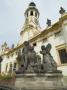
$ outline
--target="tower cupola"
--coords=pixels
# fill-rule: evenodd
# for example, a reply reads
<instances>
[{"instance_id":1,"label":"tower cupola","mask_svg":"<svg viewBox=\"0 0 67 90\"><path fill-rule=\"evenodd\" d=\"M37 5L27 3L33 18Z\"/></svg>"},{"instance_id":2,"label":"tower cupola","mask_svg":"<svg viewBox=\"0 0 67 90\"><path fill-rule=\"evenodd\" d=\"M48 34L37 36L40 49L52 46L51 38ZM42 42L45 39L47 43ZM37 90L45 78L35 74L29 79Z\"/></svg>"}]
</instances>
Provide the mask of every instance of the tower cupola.
<instances>
[{"instance_id":1,"label":"tower cupola","mask_svg":"<svg viewBox=\"0 0 67 90\"><path fill-rule=\"evenodd\" d=\"M28 19L29 19L29 22L31 18L33 21L36 19L36 21L39 17L39 12L37 8L36 9L36 4L33 2L31 2L25 12L25 18ZM33 18L34 19L32 19L32 18Z\"/></svg>"},{"instance_id":2,"label":"tower cupola","mask_svg":"<svg viewBox=\"0 0 67 90\"><path fill-rule=\"evenodd\" d=\"M21 39L22 42L25 41L29 40L34 37L38 34L40 33L40 28L41 30L39 23L39 12L37 8L36 9L36 4L34 2L30 2L30 4L29 4L27 9L26 10L24 14L25 16L25 22L21 32L20 31Z\"/></svg>"}]
</instances>

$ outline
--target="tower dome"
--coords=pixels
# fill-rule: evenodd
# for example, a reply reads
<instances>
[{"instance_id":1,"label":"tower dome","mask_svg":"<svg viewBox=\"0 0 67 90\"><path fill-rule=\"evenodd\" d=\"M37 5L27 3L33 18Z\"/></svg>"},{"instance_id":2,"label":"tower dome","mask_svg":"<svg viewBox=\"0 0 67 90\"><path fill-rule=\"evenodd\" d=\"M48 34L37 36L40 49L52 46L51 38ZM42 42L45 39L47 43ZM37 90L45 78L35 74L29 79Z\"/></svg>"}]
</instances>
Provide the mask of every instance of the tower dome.
<instances>
[{"instance_id":1,"label":"tower dome","mask_svg":"<svg viewBox=\"0 0 67 90\"><path fill-rule=\"evenodd\" d=\"M25 18L28 18L28 20L30 16L33 17L33 16L38 19L39 17L39 12L37 8L36 9L36 4L34 2L30 2L29 6L28 7L25 12Z\"/></svg>"},{"instance_id":2,"label":"tower dome","mask_svg":"<svg viewBox=\"0 0 67 90\"><path fill-rule=\"evenodd\" d=\"M31 6L35 6L37 5L33 2L32 2L28 5Z\"/></svg>"}]
</instances>

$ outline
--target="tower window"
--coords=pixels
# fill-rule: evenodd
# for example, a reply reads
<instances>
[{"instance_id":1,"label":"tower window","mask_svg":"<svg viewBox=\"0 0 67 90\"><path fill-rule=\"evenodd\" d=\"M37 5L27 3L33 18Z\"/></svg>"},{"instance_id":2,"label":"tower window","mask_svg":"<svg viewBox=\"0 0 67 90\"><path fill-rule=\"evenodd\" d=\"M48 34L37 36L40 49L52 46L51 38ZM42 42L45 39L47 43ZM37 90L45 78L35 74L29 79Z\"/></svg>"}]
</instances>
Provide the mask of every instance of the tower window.
<instances>
[{"instance_id":1,"label":"tower window","mask_svg":"<svg viewBox=\"0 0 67 90\"><path fill-rule=\"evenodd\" d=\"M37 13L35 11L35 17L37 17Z\"/></svg>"},{"instance_id":2,"label":"tower window","mask_svg":"<svg viewBox=\"0 0 67 90\"><path fill-rule=\"evenodd\" d=\"M27 16L28 18L28 14L27 12Z\"/></svg>"},{"instance_id":3,"label":"tower window","mask_svg":"<svg viewBox=\"0 0 67 90\"><path fill-rule=\"evenodd\" d=\"M48 42L46 41L49 39L45 38L43 40L42 38L42 43Z\"/></svg>"},{"instance_id":4,"label":"tower window","mask_svg":"<svg viewBox=\"0 0 67 90\"><path fill-rule=\"evenodd\" d=\"M33 11L32 12L31 10L30 15L33 16Z\"/></svg>"},{"instance_id":5,"label":"tower window","mask_svg":"<svg viewBox=\"0 0 67 90\"><path fill-rule=\"evenodd\" d=\"M58 51L59 53L60 59L62 64L67 63L67 54L66 49L62 49Z\"/></svg>"}]
</instances>

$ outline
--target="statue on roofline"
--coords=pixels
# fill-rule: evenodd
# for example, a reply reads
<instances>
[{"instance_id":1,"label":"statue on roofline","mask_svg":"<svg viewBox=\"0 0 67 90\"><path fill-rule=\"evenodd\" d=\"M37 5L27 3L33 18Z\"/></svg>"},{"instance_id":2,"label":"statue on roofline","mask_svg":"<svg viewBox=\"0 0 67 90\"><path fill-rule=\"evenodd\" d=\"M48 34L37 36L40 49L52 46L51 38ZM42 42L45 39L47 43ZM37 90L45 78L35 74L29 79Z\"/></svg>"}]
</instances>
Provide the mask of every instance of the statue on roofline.
<instances>
[{"instance_id":1,"label":"statue on roofline","mask_svg":"<svg viewBox=\"0 0 67 90\"><path fill-rule=\"evenodd\" d=\"M61 15L65 13L65 11L63 7L60 7L59 13L61 14Z\"/></svg>"},{"instance_id":2,"label":"statue on roofline","mask_svg":"<svg viewBox=\"0 0 67 90\"><path fill-rule=\"evenodd\" d=\"M51 26L51 20L49 19L47 19L47 23L46 21L47 26Z\"/></svg>"}]
</instances>

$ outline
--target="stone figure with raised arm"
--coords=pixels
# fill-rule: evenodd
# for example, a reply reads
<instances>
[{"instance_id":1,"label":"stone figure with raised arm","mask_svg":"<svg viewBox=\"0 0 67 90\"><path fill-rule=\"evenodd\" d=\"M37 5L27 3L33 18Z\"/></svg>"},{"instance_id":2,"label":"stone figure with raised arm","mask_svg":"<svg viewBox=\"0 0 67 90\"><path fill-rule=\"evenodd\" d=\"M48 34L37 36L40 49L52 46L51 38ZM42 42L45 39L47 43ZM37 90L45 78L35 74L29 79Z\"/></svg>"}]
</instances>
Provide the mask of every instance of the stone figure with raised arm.
<instances>
[{"instance_id":1,"label":"stone figure with raised arm","mask_svg":"<svg viewBox=\"0 0 67 90\"><path fill-rule=\"evenodd\" d=\"M39 63L37 62L40 62L40 58L41 59L39 55L36 55L36 52L34 51L34 47L30 45L28 41L25 41L24 44L24 48L23 46L21 57L20 55L20 60L18 59L20 62L21 59L22 63L23 64L21 64L19 69L18 72L19 73L23 72L22 73L26 72L30 73L28 72L34 72L38 71L39 66L38 65ZM36 65L35 66L35 64L36 64Z\"/></svg>"}]
</instances>

